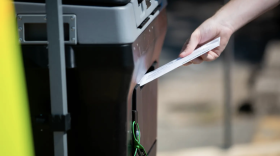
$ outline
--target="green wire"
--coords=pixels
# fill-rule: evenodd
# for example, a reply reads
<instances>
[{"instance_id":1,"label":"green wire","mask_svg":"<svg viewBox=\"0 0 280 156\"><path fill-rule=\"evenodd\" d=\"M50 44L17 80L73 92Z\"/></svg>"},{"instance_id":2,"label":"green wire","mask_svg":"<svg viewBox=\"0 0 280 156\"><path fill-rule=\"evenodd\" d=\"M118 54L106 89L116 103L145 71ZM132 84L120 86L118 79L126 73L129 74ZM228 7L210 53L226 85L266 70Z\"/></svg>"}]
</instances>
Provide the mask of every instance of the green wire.
<instances>
[{"instance_id":1,"label":"green wire","mask_svg":"<svg viewBox=\"0 0 280 156\"><path fill-rule=\"evenodd\" d=\"M139 123L136 124L139 131L139 134L137 138L136 138L134 130L135 122L134 120L132 126L132 127L134 142L136 150L135 151L134 156L136 156L137 150L140 149L138 150L142 149L144 152L146 156L148 156L144 148L140 143L141 134L139 125L137 124Z\"/></svg>"}]
</instances>

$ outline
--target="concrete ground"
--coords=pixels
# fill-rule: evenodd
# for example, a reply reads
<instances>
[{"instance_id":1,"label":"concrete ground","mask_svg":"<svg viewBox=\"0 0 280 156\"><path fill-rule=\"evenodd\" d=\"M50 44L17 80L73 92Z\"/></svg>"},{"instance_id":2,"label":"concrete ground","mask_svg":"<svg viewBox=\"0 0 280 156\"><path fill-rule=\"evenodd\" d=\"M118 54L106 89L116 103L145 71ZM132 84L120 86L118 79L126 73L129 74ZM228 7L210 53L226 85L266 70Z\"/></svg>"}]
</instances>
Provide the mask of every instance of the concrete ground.
<instances>
[{"instance_id":1,"label":"concrete ground","mask_svg":"<svg viewBox=\"0 0 280 156\"><path fill-rule=\"evenodd\" d=\"M204 155L211 156L280 156L280 116L270 116L268 117L263 117L263 118L259 120L257 128L258 129L254 134L253 138L250 143L244 144L236 144L231 147L232 148L227 149L223 149L216 146L209 146L197 148L187 148L171 151L162 151L158 152L158 156L171 156L169 155L176 156L206 156Z\"/></svg>"},{"instance_id":2,"label":"concrete ground","mask_svg":"<svg viewBox=\"0 0 280 156\"><path fill-rule=\"evenodd\" d=\"M193 148L193 149L182 150L175 152L173 152L159 153L158 156L279 156L280 154L280 142L271 142L273 143L259 144L246 144L236 145L230 149L228 150L223 150L219 148L215 147Z\"/></svg>"},{"instance_id":3,"label":"concrete ground","mask_svg":"<svg viewBox=\"0 0 280 156\"><path fill-rule=\"evenodd\" d=\"M181 150L188 148L210 146L223 147L223 89L223 65L221 59L214 62L208 62L198 65L192 65L185 67L181 67L165 75L159 79L159 89L158 134L158 153ZM256 129L257 119L251 116L237 116L235 111L238 105L248 98L248 90L247 83L251 69L249 65L240 63L234 66L234 73L239 73L234 75L233 82L234 80L233 93L234 99L232 108L233 114L233 143L245 143L250 142ZM168 62L168 56L163 56L167 53L163 53L161 61L161 64Z\"/></svg>"}]
</instances>

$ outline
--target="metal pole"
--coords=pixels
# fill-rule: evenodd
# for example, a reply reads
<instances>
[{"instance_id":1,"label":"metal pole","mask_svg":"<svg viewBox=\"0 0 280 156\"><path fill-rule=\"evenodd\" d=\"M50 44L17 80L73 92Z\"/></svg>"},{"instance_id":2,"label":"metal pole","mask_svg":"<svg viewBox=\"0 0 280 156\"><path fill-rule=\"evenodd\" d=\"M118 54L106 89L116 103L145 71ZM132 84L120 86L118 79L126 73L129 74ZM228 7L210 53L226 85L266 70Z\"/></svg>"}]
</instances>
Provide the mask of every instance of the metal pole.
<instances>
[{"instance_id":1,"label":"metal pole","mask_svg":"<svg viewBox=\"0 0 280 156\"><path fill-rule=\"evenodd\" d=\"M49 73L50 77L51 105L51 109L52 115L65 115L68 113L67 106L66 77L65 66L65 58L64 41L63 26L62 9L61 0L46 0L47 27L49 56ZM54 156L68 156L67 149L67 134L64 132L54 132Z\"/></svg>"},{"instance_id":2,"label":"metal pole","mask_svg":"<svg viewBox=\"0 0 280 156\"><path fill-rule=\"evenodd\" d=\"M232 143L232 125L231 114L232 94L232 72L233 56L234 58L233 54L234 46L233 48L234 42L234 37L232 36L228 43L227 47L224 52L224 59L223 57L224 63L224 94L225 92L224 99L224 135L223 140L224 138L223 147L223 148L227 149L231 147ZM230 0L224 0L225 4L226 3Z\"/></svg>"},{"instance_id":3,"label":"metal pole","mask_svg":"<svg viewBox=\"0 0 280 156\"><path fill-rule=\"evenodd\" d=\"M231 84L232 80L232 73L233 55L233 39L230 39L230 40L226 49L225 48L224 57L224 94L225 92L224 99L224 147L225 149L229 148L232 144L232 128L231 113L232 95L232 88Z\"/></svg>"}]
</instances>

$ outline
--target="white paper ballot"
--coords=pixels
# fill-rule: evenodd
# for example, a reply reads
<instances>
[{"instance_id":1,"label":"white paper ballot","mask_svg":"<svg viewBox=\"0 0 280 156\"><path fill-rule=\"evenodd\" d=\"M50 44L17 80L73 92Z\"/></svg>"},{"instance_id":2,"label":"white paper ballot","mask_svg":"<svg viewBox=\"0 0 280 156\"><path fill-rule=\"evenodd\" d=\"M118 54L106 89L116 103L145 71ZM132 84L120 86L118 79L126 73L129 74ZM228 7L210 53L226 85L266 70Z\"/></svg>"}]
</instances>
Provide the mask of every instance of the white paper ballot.
<instances>
[{"instance_id":1,"label":"white paper ballot","mask_svg":"<svg viewBox=\"0 0 280 156\"><path fill-rule=\"evenodd\" d=\"M162 66L155 70L144 75L143 77L138 84L141 86L145 85L145 84L150 82L171 71L181 66L198 57L215 48L219 46L220 44L220 37L219 37L198 48L195 50L189 55L183 58L178 58Z\"/></svg>"}]
</instances>

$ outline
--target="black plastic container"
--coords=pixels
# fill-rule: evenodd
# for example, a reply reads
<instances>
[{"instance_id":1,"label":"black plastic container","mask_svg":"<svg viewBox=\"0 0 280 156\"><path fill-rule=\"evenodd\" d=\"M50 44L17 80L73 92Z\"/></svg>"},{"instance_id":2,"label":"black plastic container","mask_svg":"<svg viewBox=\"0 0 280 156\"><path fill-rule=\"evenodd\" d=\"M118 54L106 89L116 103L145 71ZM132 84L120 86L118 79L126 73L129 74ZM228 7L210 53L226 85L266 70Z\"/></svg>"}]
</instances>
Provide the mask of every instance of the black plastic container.
<instances>
[{"instance_id":1,"label":"black plastic container","mask_svg":"<svg viewBox=\"0 0 280 156\"><path fill-rule=\"evenodd\" d=\"M90 156L95 155L110 156L114 155L119 156L126 156L133 155L135 150L133 146L131 126L133 119L137 118L141 129L141 143L145 148L149 156L156 156L157 126L157 82L156 80L140 88L136 82L146 73L151 71L158 67L158 60L165 36L167 23L166 13L163 9L158 16L144 31L135 42L127 44L115 44L85 45L81 44L75 45L66 45L65 48L67 70L66 71L68 106L68 110L71 115L71 129L68 133L68 156ZM47 45L22 45L22 49L29 100L36 156L53 156L53 133L50 129L48 117L51 113L48 60L48 52ZM137 117L132 115L132 111L137 111ZM153 34L148 32L153 29Z\"/></svg>"}]
</instances>

